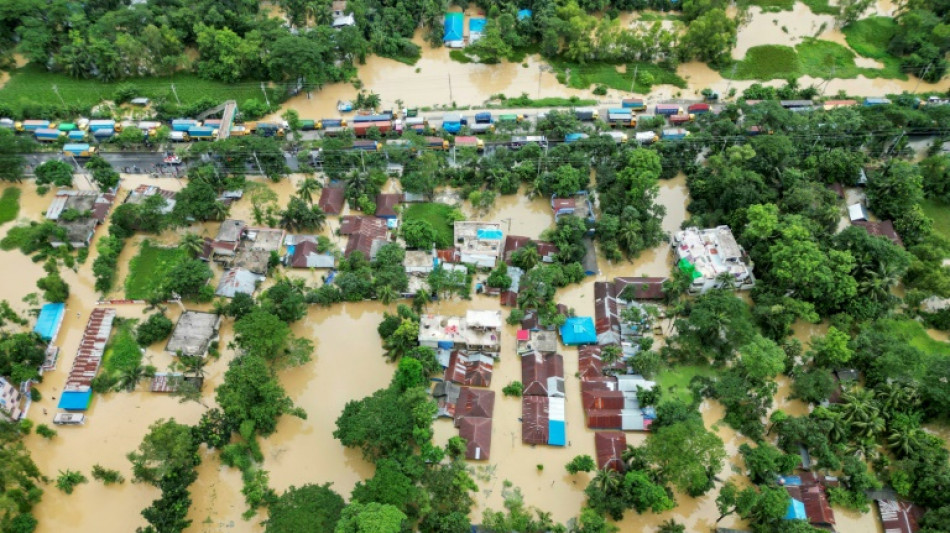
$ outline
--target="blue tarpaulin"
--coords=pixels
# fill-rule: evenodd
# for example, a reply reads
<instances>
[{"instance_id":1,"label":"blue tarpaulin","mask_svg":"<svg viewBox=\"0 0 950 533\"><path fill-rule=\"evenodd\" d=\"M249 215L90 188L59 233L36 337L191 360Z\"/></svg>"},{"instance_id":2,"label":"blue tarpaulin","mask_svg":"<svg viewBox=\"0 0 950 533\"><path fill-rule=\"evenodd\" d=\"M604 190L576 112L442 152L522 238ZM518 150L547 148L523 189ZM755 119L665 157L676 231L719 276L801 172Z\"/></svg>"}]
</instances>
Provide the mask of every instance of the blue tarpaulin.
<instances>
[{"instance_id":1,"label":"blue tarpaulin","mask_svg":"<svg viewBox=\"0 0 950 533\"><path fill-rule=\"evenodd\" d=\"M566 320L565 324L561 326L560 330L562 341L565 345L571 345L594 344L598 341L594 325L594 320L590 317L571 317Z\"/></svg>"},{"instance_id":2,"label":"blue tarpaulin","mask_svg":"<svg viewBox=\"0 0 950 533\"><path fill-rule=\"evenodd\" d=\"M522 9L518 11L517 15L517 19L520 20L530 19L532 16L532 10L528 9Z\"/></svg>"},{"instance_id":3,"label":"blue tarpaulin","mask_svg":"<svg viewBox=\"0 0 950 533\"><path fill-rule=\"evenodd\" d=\"M66 410L86 410L88 407L91 400L92 393L91 389L86 391L66 391L62 393L58 406L58 408Z\"/></svg>"},{"instance_id":4,"label":"blue tarpaulin","mask_svg":"<svg viewBox=\"0 0 950 533\"><path fill-rule=\"evenodd\" d=\"M792 498L786 513L783 519L790 520L806 520L807 516L805 511L805 507L803 502L796 499Z\"/></svg>"},{"instance_id":5,"label":"blue tarpaulin","mask_svg":"<svg viewBox=\"0 0 950 533\"><path fill-rule=\"evenodd\" d=\"M503 233L501 230L493 229L477 229L477 238L481 240L501 240L503 237Z\"/></svg>"},{"instance_id":6,"label":"blue tarpaulin","mask_svg":"<svg viewBox=\"0 0 950 533\"><path fill-rule=\"evenodd\" d=\"M462 41L463 39L464 14L460 12L454 12L450 13L446 13L444 19L444 33L443 42Z\"/></svg>"},{"instance_id":7,"label":"blue tarpaulin","mask_svg":"<svg viewBox=\"0 0 950 533\"><path fill-rule=\"evenodd\" d=\"M57 332L64 316L65 308L65 303L51 303L43 306L39 315L36 326L32 330L41 336L40 337L47 341L51 341Z\"/></svg>"},{"instance_id":8,"label":"blue tarpaulin","mask_svg":"<svg viewBox=\"0 0 950 533\"><path fill-rule=\"evenodd\" d=\"M549 431L548 444L554 446L566 446L566 430L565 421L561 420L549 420Z\"/></svg>"},{"instance_id":9,"label":"blue tarpaulin","mask_svg":"<svg viewBox=\"0 0 950 533\"><path fill-rule=\"evenodd\" d=\"M470 35L476 33L483 33L487 22L486 18L469 18L469 27Z\"/></svg>"}]
</instances>

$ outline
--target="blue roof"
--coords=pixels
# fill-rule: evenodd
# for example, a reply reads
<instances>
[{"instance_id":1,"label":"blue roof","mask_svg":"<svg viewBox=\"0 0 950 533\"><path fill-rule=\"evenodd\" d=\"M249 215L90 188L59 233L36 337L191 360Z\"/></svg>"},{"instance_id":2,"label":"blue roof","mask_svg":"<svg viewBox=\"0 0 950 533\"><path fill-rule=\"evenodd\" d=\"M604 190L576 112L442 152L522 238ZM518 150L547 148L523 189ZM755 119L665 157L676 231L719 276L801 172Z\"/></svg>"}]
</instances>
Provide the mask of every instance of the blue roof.
<instances>
[{"instance_id":1,"label":"blue roof","mask_svg":"<svg viewBox=\"0 0 950 533\"><path fill-rule=\"evenodd\" d=\"M40 337L47 341L51 341L58 330L64 316L65 308L65 303L49 303L42 307L36 324L33 331L40 335Z\"/></svg>"},{"instance_id":2,"label":"blue roof","mask_svg":"<svg viewBox=\"0 0 950 533\"><path fill-rule=\"evenodd\" d=\"M554 446L566 446L566 428L565 421L561 420L549 420L549 433L548 444Z\"/></svg>"},{"instance_id":3,"label":"blue roof","mask_svg":"<svg viewBox=\"0 0 950 533\"><path fill-rule=\"evenodd\" d=\"M792 498L786 513L783 519L790 520L806 520L807 516L805 510L805 506L803 502L796 499Z\"/></svg>"},{"instance_id":4,"label":"blue roof","mask_svg":"<svg viewBox=\"0 0 950 533\"><path fill-rule=\"evenodd\" d=\"M532 17L532 10L528 9L522 9L518 11L517 15L517 19L519 20L523 20L528 19Z\"/></svg>"},{"instance_id":5,"label":"blue roof","mask_svg":"<svg viewBox=\"0 0 950 533\"><path fill-rule=\"evenodd\" d=\"M485 228L477 230L477 238L481 240L501 240L503 236L503 231L496 229L490 229Z\"/></svg>"},{"instance_id":6,"label":"blue roof","mask_svg":"<svg viewBox=\"0 0 950 533\"><path fill-rule=\"evenodd\" d=\"M58 406L58 408L66 410L85 410L88 408L92 395L91 389L86 391L66 391L62 393Z\"/></svg>"},{"instance_id":7,"label":"blue roof","mask_svg":"<svg viewBox=\"0 0 950 533\"><path fill-rule=\"evenodd\" d=\"M463 40L463 34L464 14L460 12L455 12L451 13L446 13L444 20L444 34L443 41L446 42Z\"/></svg>"},{"instance_id":8,"label":"blue roof","mask_svg":"<svg viewBox=\"0 0 950 533\"><path fill-rule=\"evenodd\" d=\"M566 320L565 324L561 326L560 330L562 341L565 345L570 345L593 344L597 342L597 337L594 325L594 320L590 317L571 317Z\"/></svg>"},{"instance_id":9,"label":"blue roof","mask_svg":"<svg viewBox=\"0 0 950 533\"><path fill-rule=\"evenodd\" d=\"M800 476L780 476L780 481L781 479L784 486L802 486L802 481Z\"/></svg>"},{"instance_id":10,"label":"blue roof","mask_svg":"<svg viewBox=\"0 0 950 533\"><path fill-rule=\"evenodd\" d=\"M469 29L470 33L483 33L487 22L485 18L469 18Z\"/></svg>"}]
</instances>

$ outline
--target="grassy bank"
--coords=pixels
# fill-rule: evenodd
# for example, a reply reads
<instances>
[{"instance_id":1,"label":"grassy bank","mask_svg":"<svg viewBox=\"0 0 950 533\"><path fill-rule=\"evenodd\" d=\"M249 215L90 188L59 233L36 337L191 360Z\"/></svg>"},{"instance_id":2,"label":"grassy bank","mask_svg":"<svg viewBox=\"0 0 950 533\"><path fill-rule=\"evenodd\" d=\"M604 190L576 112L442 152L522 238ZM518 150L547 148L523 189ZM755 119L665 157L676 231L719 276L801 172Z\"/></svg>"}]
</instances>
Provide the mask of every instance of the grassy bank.
<instances>
[{"instance_id":1,"label":"grassy bank","mask_svg":"<svg viewBox=\"0 0 950 533\"><path fill-rule=\"evenodd\" d=\"M559 80L569 87L577 89L588 89L592 86L601 85L617 90L630 91L635 72L638 78L632 92L643 93L649 92L652 85L667 84L686 89L687 84L685 80L672 71L662 68L654 63L630 63L625 66L605 63L578 64L562 61L551 61ZM644 83L645 76L652 79L652 83Z\"/></svg>"},{"instance_id":2,"label":"grassy bank","mask_svg":"<svg viewBox=\"0 0 950 533\"><path fill-rule=\"evenodd\" d=\"M167 78L139 78L116 82L75 79L62 74L48 72L44 69L31 64L13 71L10 78L0 91L0 101L12 107L15 114L25 105L40 102L60 103L60 98L69 105L92 106L106 100L111 100L120 85L129 84L137 89L136 95L152 98L175 98L170 88L173 83L182 105L188 105L206 98L217 100L225 98L236 100L239 104L250 98L264 99L259 83L249 82L229 84L205 80L190 74L181 74ZM52 89L55 85L60 96ZM277 95L272 93L271 99Z\"/></svg>"},{"instance_id":3,"label":"grassy bank","mask_svg":"<svg viewBox=\"0 0 950 533\"><path fill-rule=\"evenodd\" d=\"M756 6L761 7L763 12L768 12L791 11L793 8L796 0L740 0L740 5L751 6Z\"/></svg>"},{"instance_id":4,"label":"grassy bank","mask_svg":"<svg viewBox=\"0 0 950 533\"><path fill-rule=\"evenodd\" d=\"M417 220L423 220L429 222L435 231L436 235L436 243L439 248L443 248L451 246L454 239L454 229L453 225L455 208L444 204L432 203L419 203L411 205L403 214L404 221Z\"/></svg>"},{"instance_id":5,"label":"grassy bank","mask_svg":"<svg viewBox=\"0 0 950 533\"><path fill-rule=\"evenodd\" d=\"M677 365L664 370L657 375L655 380L662 390L662 401L677 399L689 404L692 400L692 394L689 388L690 381L696 376L712 376L716 374L716 370L707 365Z\"/></svg>"},{"instance_id":6,"label":"grassy bank","mask_svg":"<svg viewBox=\"0 0 950 533\"><path fill-rule=\"evenodd\" d=\"M817 78L855 78L860 75L870 78L906 79L906 75L900 72L897 62L881 61L885 65L882 69L858 67L855 62L855 53L846 47L833 42L808 38L794 48L781 45L764 45L750 48L742 60L720 70L724 77L741 80L762 80L794 78L806 75Z\"/></svg>"},{"instance_id":7,"label":"grassy bank","mask_svg":"<svg viewBox=\"0 0 950 533\"><path fill-rule=\"evenodd\" d=\"M20 188L12 187L3 191L3 193L0 197L0 224L2 224L14 220L18 216L19 210L19 201L21 192Z\"/></svg>"},{"instance_id":8,"label":"grassy bank","mask_svg":"<svg viewBox=\"0 0 950 533\"><path fill-rule=\"evenodd\" d=\"M135 338L134 329L130 322L122 322L103 355L103 372L117 377L123 372L141 365L142 359L142 353Z\"/></svg>"},{"instance_id":9,"label":"grassy bank","mask_svg":"<svg viewBox=\"0 0 950 533\"><path fill-rule=\"evenodd\" d=\"M157 289L168 271L185 258L185 253L177 248L169 248L153 246L149 241L144 241L141 245L139 252L130 263L129 275L125 282L126 297L132 299L146 299L152 296Z\"/></svg>"},{"instance_id":10,"label":"grassy bank","mask_svg":"<svg viewBox=\"0 0 950 533\"><path fill-rule=\"evenodd\" d=\"M896 31L897 23L891 17L870 17L850 24L842 29L847 43L859 55L879 61L885 65L887 70L896 71L903 80L907 76L900 72L900 59L888 53L887 48Z\"/></svg>"},{"instance_id":11,"label":"grassy bank","mask_svg":"<svg viewBox=\"0 0 950 533\"><path fill-rule=\"evenodd\" d=\"M950 239L950 206L938 200L930 199L922 201L920 205L926 215L933 220L933 227L934 231L946 238Z\"/></svg>"},{"instance_id":12,"label":"grassy bank","mask_svg":"<svg viewBox=\"0 0 950 533\"><path fill-rule=\"evenodd\" d=\"M838 15L840 12L840 7L829 5L829 0L801 0L813 13L818 14Z\"/></svg>"}]
</instances>

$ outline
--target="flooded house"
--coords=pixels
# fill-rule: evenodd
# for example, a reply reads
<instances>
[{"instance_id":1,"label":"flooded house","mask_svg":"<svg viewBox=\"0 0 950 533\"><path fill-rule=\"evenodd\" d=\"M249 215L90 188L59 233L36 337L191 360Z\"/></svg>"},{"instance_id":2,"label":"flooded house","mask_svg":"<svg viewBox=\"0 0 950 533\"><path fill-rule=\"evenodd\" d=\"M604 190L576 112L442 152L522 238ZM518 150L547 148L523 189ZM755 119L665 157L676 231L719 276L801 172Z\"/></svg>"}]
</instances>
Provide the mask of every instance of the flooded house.
<instances>
[{"instance_id":1,"label":"flooded house","mask_svg":"<svg viewBox=\"0 0 950 533\"><path fill-rule=\"evenodd\" d=\"M596 250L593 240L590 236L586 236L581 240L585 250L585 254L581 261L582 266L586 276L593 276L600 273Z\"/></svg>"},{"instance_id":2,"label":"flooded house","mask_svg":"<svg viewBox=\"0 0 950 533\"><path fill-rule=\"evenodd\" d=\"M619 302L627 303L627 302L643 300L655 301L664 299L663 283L669 278L663 277L616 277L614 280L614 292Z\"/></svg>"},{"instance_id":3,"label":"flooded house","mask_svg":"<svg viewBox=\"0 0 950 533\"><path fill-rule=\"evenodd\" d=\"M813 526L819 528L834 531L835 527L835 518L828 499L825 485L823 479L810 472L806 472L799 476L787 476L782 480L785 480L785 487L791 498L789 509L786 519L803 519Z\"/></svg>"},{"instance_id":4,"label":"flooded house","mask_svg":"<svg viewBox=\"0 0 950 533\"><path fill-rule=\"evenodd\" d=\"M503 245L504 234L499 223L492 223L476 221L455 221L454 226L454 236L455 244L459 251L461 262L471 264L484 268L493 268L504 252Z\"/></svg>"},{"instance_id":5,"label":"flooded house","mask_svg":"<svg viewBox=\"0 0 950 533\"><path fill-rule=\"evenodd\" d=\"M376 251L388 241L388 228L385 220L373 216L357 215L341 217L340 235L349 236L343 255L348 258L355 252L360 251L366 259L371 260L375 257Z\"/></svg>"},{"instance_id":6,"label":"flooded house","mask_svg":"<svg viewBox=\"0 0 950 533\"><path fill-rule=\"evenodd\" d=\"M240 244L246 225L243 220L227 219L221 223L217 234L212 244L213 255L231 257L235 255Z\"/></svg>"},{"instance_id":7,"label":"flooded house","mask_svg":"<svg viewBox=\"0 0 950 533\"><path fill-rule=\"evenodd\" d=\"M103 224L106 220L115 198L115 194L73 190L60 190L56 194L44 216L65 230L65 237L52 236L50 243L53 247L57 247L69 244L76 248L87 247L93 236L98 225Z\"/></svg>"},{"instance_id":8,"label":"flooded house","mask_svg":"<svg viewBox=\"0 0 950 533\"><path fill-rule=\"evenodd\" d=\"M343 210L345 202L345 192L344 188L335 186L329 186L322 189L320 197L318 201L318 207L327 215L340 215Z\"/></svg>"},{"instance_id":9,"label":"flooded house","mask_svg":"<svg viewBox=\"0 0 950 533\"><path fill-rule=\"evenodd\" d=\"M131 191L124 202L137 205L144 203L146 199L152 196L160 196L165 199L165 206L159 211L163 214L167 214L172 211L176 203L175 199L176 193L173 191L162 189L156 186L142 184L132 191Z\"/></svg>"},{"instance_id":10,"label":"flooded house","mask_svg":"<svg viewBox=\"0 0 950 533\"><path fill-rule=\"evenodd\" d=\"M87 409L91 400L92 394L91 384L97 373L101 364L107 342L111 334L113 324L116 314L116 310L111 308L96 308L91 313L83 333L78 350L61 393L58 408L71 411L83 411Z\"/></svg>"},{"instance_id":11,"label":"flooded house","mask_svg":"<svg viewBox=\"0 0 950 533\"><path fill-rule=\"evenodd\" d=\"M597 464L598 470L611 469L620 472L625 471L625 466L622 456L627 447L627 441L626 436L623 432L609 431L595 432L595 445Z\"/></svg>"},{"instance_id":12,"label":"flooded house","mask_svg":"<svg viewBox=\"0 0 950 533\"><path fill-rule=\"evenodd\" d=\"M433 251L413 250L406 250L403 263L406 273L412 275L419 275L426 276L434 270L439 261Z\"/></svg>"},{"instance_id":13,"label":"flooded house","mask_svg":"<svg viewBox=\"0 0 950 533\"><path fill-rule=\"evenodd\" d=\"M900 236L896 231L891 220L880 221L858 220L852 220L850 225L861 227L871 235L888 239L894 244L902 248L905 246Z\"/></svg>"},{"instance_id":14,"label":"flooded house","mask_svg":"<svg viewBox=\"0 0 950 533\"><path fill-rule=\"evenodd\" d=\"M551 331L522 329L517 332L518 348L518 354L520 355L534 351L545 353L552 353L558 351L558 342L556 334Z\"/></svg>"},{"instance_id":15,"label":"flooded house","mask_svg":"<svg viewBox=\"0 0 950 533\"><path fill-rule=\"evenodd\" d=\"M454 419L456 427L459 427L463 419L468 418L492 418L495 399L495 392L487 389L478 389L467 387L461 387L459 395L457 400Z\"/></svg>"},{"instance_id":16,"label":"flooded house","mask_svg":"<svg viewBox=\"0 0 950 533\"><path fill-rule=\"evenodd\" d=\"M355 25L355 19L353 14L348 10L346 1L342 0L334 0L331 5L331 12L332 20L331 27L337 29Z\"/></svg>"},{"instance_id":17,"label":"flooded house","mask_svg":"<svg viewBox=\"0 0 950 533\"><path fill-rule=\"evenodd\" d=\"M621 323L614 283L608 282L594 282L594 320L597 344L602 345L614 344L619 345L621 341Z\"/></svg>"},{"instance_id":18,"label":"flooded house","mask_svg":"<svg viewBox=\"0 0 950 533\"><path fill-rule=\"evenodd\" d=\"M919 522L924 513L923 509L913 503L901 500L894 491L878 490L867 494L875 501L879 518L884 528L885 533L914 533L920 529Z\"/></svg>"},{"instance_id":19,"label":"flooded house","mask_svg":"<svg viewBox=\"0 0 950 533\"><path fill-rule=\"evenodd\" d=\"M522 396L522 442L531 445L541 445L566 446L565 406L563 397L534 396Z\"/></svg>"},{"instance_id":20,"label":"flooded house","mask_svg":"<svg viewBox=\"0 0 950 533\"><path fill-rule=\"evenodd\" d=\"M217 286L215 293L216 296L227 298L233 298L236 294L241 293L251 295L256 291L258 284L263 281L265 277L243 268L238 267L227 270L222 276Z\"/></svg>"},{"instance_id":21,"label":"flooded house","mask_svg":"<svg viewBox=\"0 0 950 533\"><path fill-rule=\"evenodd\" d=\"M559 250L556 245L544 241L534 240L528 237L508 235L505 240L503 255L503 260L510 265L513 255L519 250L532 243L536 248L541 261L545 263L554 263Z\"/></svg>"},{"instance_id":22,"label":"flooded house","mask_svg":"<svg viewBox=\"0 0 950 533\"><path fill-rule=\"evenodd\" d=\"M420 324L419 343L437 350L442 348L449 349L453 348L496 353L500 352L501 325L502 327L501 311L468 311L465 317L448 316L429 314L421 317Z\"/></svg>"},{"instance_id":23,"label":"flooded house","mask_svg":"<svg viewBox=\"0 0 950 533\"><path fill-rule=\"evenodd\" d=\"M582 191L569 198L559 198L552 195L551 202L551 207L556 222L561 216L573 215L591 224L596 222L594 207L589 195L586 191ZM593 229L589 229L588 235L593 235Z\"/></svg>"},{"instance_id":24,"label":"flooded house","mask_svg":"<svg viewBox=\"0 0 950 533\"><path fill-rule=\"evenodd\" d=\"M459 436L466 440L466 449L465 458L471 460L488 460L490 457L491 446L492 418L470 417L461 418L459 425Z\"/></svg>"},{"instance_id":25,"label":"flooded house","mask_svg":"<svg viewBox=\"0 0 950 533\"><path fill-rule=\"evenodd\" d=\"M753 266L745 252L738 244L728 226L720 226L709 229L700 229L692 227L674 233L671 240L672 247L676 255L677 267L691 277L692 281L689 288L690 294L702 293L714 288L730 288L738 290L748 290L754 286Z\"/></svg>"},{"instance_id":26,"label":"flooded house","mask_svg":"<svg viewBox=\"0 0 950 533\"><path fill-rule=\"evenodd\" d=\"M398 217L398 207L404 200L404 195L400 193L381 193L376 196L376 207L375 216L388 221L395 221Z\"/></svg>"},{"instance_id":27,"label":"flooded house","mask_svg":"<svg viewBox=\"0 0 950 533\"><path fill-rule=\"evenodd\" d=\"M437 403L437 408L436 417L454 418L459 396L461 392L461 386L456 383L448 381L437 381L433 388L432 395Z\"/></svg>"},{"instance_id":28,"label":"flooded house","mask_svg":"<svg viewBox=\"0 0 950 533\"><path fill-rule=\"evenodd\" d=\"M565 394L564 379L564 366L563 355L556 353L542 353L535 351L521 355L523 396L543 396L564 398Z\"/></svg>"},{"instance_id":29,"label":"flooded house","mask_svg":"<svg viewBox=\"0 0 950 533\"><path fill-rule=\"evenodd\" d=\"M569 346L576 346L586 344L597 344L598 338L593 318L589 317L568 317L564 324L560 328L560 332L562 343Z\"/></svg>"},{"instance_id":30,"label":"flooded house","mask_svg":"<svg viewBox=\"0 0 950 533\"><path fill-rule=\"evenodd\" d=\"M21 394L19 388L0 375L0 416L8 420L13 421L19 420L22 413L21 408Z\"/></svg>"},{"instance_id":31,"label":"flooded house","mask_svg":"<svg viewBox=\"0 0 950 533\"><path fill-rule=\"evenodd\" d=\"M458 350L453 350L450 355L449 363L445 371L445 380L469 387L490 387L494 363L494 358L490 355L479 352L465 352Z\"/></svg>"},{"instance_id":32,"label":"flooded house","mask_svg":"<svg viewBox=\"0 0 950 533\"><path fill-rule=\"evenodd\" d=\"M292 268L305 268L309 269L314 268L327 269L334 268L336 261L336 256L330 253L323 253L319 252L317 243L313 240L303 240L288 246L287 264Z\"/></svg>"},{"instance_id":33,"label":"flooded house","mask_svg":"<svg viewBox=\"0 0 950 533\"><path fill-rule=\"evenodd\" d=\"M174 355L181 354L181 355L202 357L206 356L211 342L217 338L220 325L221 317L216 314L190 310L184 312L178 320L165 348L166 352Z\"/></svg>"}]
</instances>

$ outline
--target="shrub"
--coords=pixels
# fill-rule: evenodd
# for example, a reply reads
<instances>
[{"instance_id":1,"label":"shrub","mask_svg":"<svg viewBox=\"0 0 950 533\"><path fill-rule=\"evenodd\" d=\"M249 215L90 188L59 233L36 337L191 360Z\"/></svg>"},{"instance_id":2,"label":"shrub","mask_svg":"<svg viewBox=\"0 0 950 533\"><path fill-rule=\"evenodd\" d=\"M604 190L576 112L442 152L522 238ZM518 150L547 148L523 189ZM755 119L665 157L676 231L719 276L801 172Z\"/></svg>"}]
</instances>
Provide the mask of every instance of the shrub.
<instances>
[{"instance_id":1,"label":"shrub","mask_svg":"<svg viewBox=\"0 0 950 533\"><path fill-rule=\"evenodd\" d=\"M61 490L67 494L71 494L76 486L83 483L87 483L88 479L81 473L67 469L65 472L60 471L56 486Z\"/></svg>"},{"instance_id":2,"label":"shrub","mask_svg":"<svg viewBox=\"0 0 950 533\"><path fill-rule=\"evenodd\" d=\"M174 325L172 321L162 313L156 313L150 316L147 320L138 326L136 333L137 342L142 346L147 346L164 339L170 335L173 329Z\"/></svg>"},{"instance_id":3,"label":"shrub","mask_svg":"<svg viewBox=\"0 0 950 533\"><path fill-rule=\"evenodd\" d=\"M92 477L106 485L117 483L121 484L125 481L124 477L116 470L106 468L98 464L93 466L92 473Z\"/></svg>"},{"instance_id":4,"label":"shrub","mask_svg":"<svg viewBox=\"0 0 950 533\"><path fill-rule=\"evenodd\" d=\"M507 397L521 397L523 392L523 384L519 381L513 381L507 385L502 389L503 395Z\"/></svg>"},{"instance_id":5,"label":"shrub","mask_svg":"<svg viewBox=\"0 0 950 533\"><path fill-rule=\"evenodd\" d=\"M37 434L47 439L47 440L51 440L53 437L57 436L57 432L45 424L41 424L36 427Z\"/></svg>"}]
</instances>

